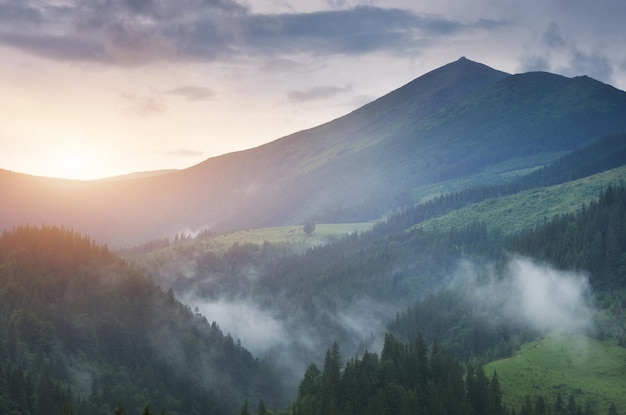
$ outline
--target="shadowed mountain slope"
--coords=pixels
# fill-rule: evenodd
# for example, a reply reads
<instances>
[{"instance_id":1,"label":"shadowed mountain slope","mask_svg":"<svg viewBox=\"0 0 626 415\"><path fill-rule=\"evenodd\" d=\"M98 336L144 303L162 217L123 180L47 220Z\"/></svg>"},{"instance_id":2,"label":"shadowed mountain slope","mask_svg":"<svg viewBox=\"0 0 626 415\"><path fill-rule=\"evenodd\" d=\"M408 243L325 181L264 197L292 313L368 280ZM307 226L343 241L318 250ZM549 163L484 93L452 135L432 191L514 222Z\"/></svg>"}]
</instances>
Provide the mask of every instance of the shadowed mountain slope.
<instances>
[{"instance_id":1,"label":"shadowed mountain slope","mask_svg":"<svg viewBox=\"0 0 626 415\"><path fill-rule=\"evenodd\" d=\"M303 223L307 219L332 222L369 220L399 206L412 203L432 186L445 180L464 179L467 185L482 184L486 177L478 174L494 166L514 165L516 170L534 167L610 133L626 131L626 93L587 77L568 78L548 73L507 74L461 57L457 61L430 72L345 116L308 130L304 130L258 147L209 159L189 169L165 175L128 180L103 182L77 182L37 178L0 171L3 198L12 200L0 206L0 226L6 228L19 223L65 224L91 234L95 239L119 246L189 230L212 228L219 230Z\"/></svg>"},{"instance_id":2,"label":"shadowed mountain slope","mask_svg":"<svg viewBox=\"0 0 626 415\"><path fill-rule=\"evenodd\" d=\"M236 414L243 399L257 401L262 398L274 405L285 404L281 381L270 367L256 358L228 334L223 334L216 322L211 323L178 301L171 292L162 292L147 276L138 273L109 250L74 232L59 228L23 226L0 234L0 382L0 414L110 414L117 403L129 409L129 413L138 413L147 402L170 413Z\"/></svg>"}]
</instances>

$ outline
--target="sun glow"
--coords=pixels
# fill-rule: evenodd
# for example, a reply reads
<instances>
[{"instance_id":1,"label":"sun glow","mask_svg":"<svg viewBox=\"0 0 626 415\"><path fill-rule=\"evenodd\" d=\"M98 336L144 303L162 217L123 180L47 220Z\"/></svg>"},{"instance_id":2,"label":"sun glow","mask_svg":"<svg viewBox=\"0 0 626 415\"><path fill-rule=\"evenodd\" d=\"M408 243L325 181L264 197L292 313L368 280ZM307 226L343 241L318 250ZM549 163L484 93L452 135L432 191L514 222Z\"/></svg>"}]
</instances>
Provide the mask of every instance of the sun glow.
<instances>
[{"instance_id":1,"label":"sun glow","mask_svg":"<svg viewBox=\"0 0 626 415\"><path fill-rule=\"evenodd\" d=\"M98 165L100 160L93 149L83 146L74 146L66 145L52 151L47 158L48 160L45 170L47 176L61 178L86 180L93 179L98 177Z\"/></svg>"}]
</instances>

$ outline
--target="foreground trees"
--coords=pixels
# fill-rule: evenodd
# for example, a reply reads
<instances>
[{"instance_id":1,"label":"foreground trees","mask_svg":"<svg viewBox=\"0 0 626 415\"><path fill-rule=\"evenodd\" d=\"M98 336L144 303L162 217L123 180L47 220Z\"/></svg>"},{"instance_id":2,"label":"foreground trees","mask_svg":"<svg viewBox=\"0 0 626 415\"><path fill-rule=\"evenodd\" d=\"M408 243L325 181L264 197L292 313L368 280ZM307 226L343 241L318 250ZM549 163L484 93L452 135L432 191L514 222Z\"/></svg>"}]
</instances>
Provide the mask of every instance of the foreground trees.
<instances>
[{"instance_id":1,"label":"foreground trees","mask_svg":"<svg viewBox=\"0 0 626 415\"><path fill-rule=\"evenodd\" d=\"M440 348L436 342L428 347L419 334L415 341L407 345L398 341L391 334L387 334L381 354L365 352L362 357L349 359L344 365L336 343L328 349L322 371L314 364L310 365L299 385L297 399L284 415L407 415L411 414L430 415L593 415L597 414L618 415L617 408L612 403L605 413L591 401L586 402L584 407L576 402L576 397L573 393L566 402L559 392L553 404L549 404L543 396L527 397L521 408L508 408L503 405L500 384L496 371L488 376L479 363L461 364Z\"/></svg>"},{"instance_id":2,"label":"foreground trees","mask_svg":"<svg viewBox=\"0 0 626 415\"><path fill-rule=\"evenodd\" d=\"M496 374L489 380L480 366L471 366L466 375L462 366L435 344L428 348L420 336L408 346L387 334L381 355L365 351L362 357L349 359L344 366L336 342L327 352L322 372L314 364L310 365L300 384L297 398L292 408L293 415L369 415L438 414L469 414L500 415L504 413L499 385Z\"/></svg>"}]
</instances>

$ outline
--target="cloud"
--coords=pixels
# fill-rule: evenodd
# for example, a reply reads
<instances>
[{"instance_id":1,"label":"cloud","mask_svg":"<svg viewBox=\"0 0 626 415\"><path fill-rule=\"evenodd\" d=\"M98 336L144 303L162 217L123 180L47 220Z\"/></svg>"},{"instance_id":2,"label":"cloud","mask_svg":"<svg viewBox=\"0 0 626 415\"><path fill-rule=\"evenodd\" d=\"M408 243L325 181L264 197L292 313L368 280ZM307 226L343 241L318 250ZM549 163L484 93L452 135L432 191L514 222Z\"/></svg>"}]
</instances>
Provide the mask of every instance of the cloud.
<instances>
[{"instance_id":1,"label":"cloud","mask_svg":"<svg viewBox=\"0 0 626 415\"><path fill-rule=\"evenodd\" d=\"M32 54L39 57L72 62L72 61L91 62L110 63L111 61L104 45L88 40L66 35L40 35L34 34L0 33L0 43Z\"/></svg>"},{"instance_id":2,"label":"cloud","mask_svg":"<svg viewBox=\"0 0 626 415\"><path fill-rule=\"evenodd\" d=\"M305 65L295 60L286 58L276 58L278 59L273 59L265 63L261 66L261 70L265 72L291 72L302 71L305 69Z\"/></svg>"},{"instance_id":3,"label":"cloud","mask_svg":"<svg viewBox=\"0 0 626 415\"><path fill-rule=\"evenodd\" d=\"M537 263L528 258L514 257L508 264L503 277L497 280L492 273L489 281L478 282L479 272L470 264L466 264L458 275L463 275L461 284L469 299L485 312L485 315L500 316L523 325L527 325L542 332L561 331L572 333L582 333L591 329L592 307L589 302L590 288L587 276L580 273L558 270L547 265Z\"/></svg>"},{"instance_id":4,"label":"cloud","mask_svg":"<svg viewBox=\"0 0 626 415\"><path fill-rule=\"evenodd\" d=\"M24 2L10 2L8 3L0 3L0 20L3 24L20 23L39 23L41 20L41 15L37 9L30 6Z\"/></svg>"},{"instance_id":5,"label":"cloud","mask_svg":"<svg viewBox=\"0 0 626 415\"><path fill-rule=\"evenodd\" d=\"M533 55L523 56L521 64L525 71L550 71L550 63L545 57Z\"/></svg>"},{"instance_id":6,"label":"cloud","mask_svg":"<svg viewBox=\"0 0 626 415\"><path fill-rule=\"evenodd\" d=\"M256 355L264 355L277 344L280 340L290 338L282 323L267 311L255 306L252 302L222 300L214 302L206 302L194 300L189 304L197 306L200 312L210 321L218 321L221 327L231 333L233 337L237 338Z\"/></svg>"},{"instance_id":7,"label":"cloud","mask_svg":"<svg viewBox=\"0 0 626 415\"><path fill-rule=\"evenodd\" d=\"M347 5L347 1L345 0L326 0L326 2L330 7L335 8L341 8L346 6Z\"/></svg>"},{"instance_id":8,"label":"cloud","mask_svg":"<svg viewBox=\"0 0 626 415\"><path fill-rule=\"evenodd\" d=\"M211 100L215 96L215 92L209 88L197 86L182 86L169 90L165 91L165 93L178 96L184 98L186 101L191 102Z\"/></svg>"},{"instance_id":9,"label":"cloud","mask_svg":"<svg viewBox=\"0 0 626 415\"><path fill-rule=\"evenodd\" d=\"M176 2L161 0L121 0L105 2L80 1L57 3L40 1L29 2L31 8L10 3L0 6L6 14L2 20L9 21L10 15L14 17L10 25L0 30L0 45L8 46L48 59L107 63L125 66L141 65L157 61L203 61L226 60L247 56L282 58L291 54L302 53L317 55L345 54L350 55L379 51L398 53L417 50L425 40L432 37L449 36L475 29L492 30L498 22L482 19L468 23L451 20L437 15L421 14L405 9L359 6L345 9L271 14L254 14L245 6L233 0L183 0Z\"/></svg>"},{"instance_id":10,"label":"cloud","mask_svg":"<svg viewBox=\"0 0 626 415\"><path fill-rule=\"evenodd\" d=\"M586 51L580 46L574 33L570 30L565 29L555 21L551 21L541 35L538 43L534 46L533 51L522 58L522 65L524 70L540 70L556 72L568 76L586 75L605 82L610 82L613 75L613 67L610 58L598 50Z\"/></svg>"},{"instance_id":11,"label":"cloud","mask_svg":"<svg viewBox=\"0 0 626 415\"><path fill-rule=\"evenodd\" d=\"M608 82L610 81L613 75L613 69L610 59L606 56L600 53L587 54L577 49L573 49L571 60L570 59L569 71L572 75L576 74L580 75L584 74L601 81Z\"/></svg>"},{"instance_id":12,"label":"cloud","mask_svg":"<svg viewBox=\"0 0 626 415\"><path fill-rule=\"evenodd\" d=\"M517 315L539 329L550 331L554 330L577 331L589 329L591 321L591 309L588 303L590 288L587 277L581 274L557 270L548 266L537 264L526 258L517 258L509 264L508 272L511 277L511 293L513 297L508 305L510 313Z\"/></svg>"},{"instance_id":13,"label":"cloud","mask_svg":"<svg viewBox=\"0 0 626 415\"><path fill-rule=\"evenodd\" d=\"M348 350L353 351L363 347L364 345L373 350L381 350L383 345L383 335L387 330L387 325L398 312L397 305L392 305L374 301L367 298L359 298L336 310L331 317L336 323L336 324L349 338L353 339L353 343L349 345Z\"/></svg>"},{"instance_id":14,"label":"cloud","mask_svg":"<svg viewBox=\"0 0 626 415\"><path fill-rule=\"evenodd\" d=\"M242 22L247 46L259 51L290 52L305 51L309 53L329 55L336 54L354 55L376 51L397 52L415 51L422 40L435 36L449 36L469 30L485 27L484 21L467 23L447 19L437 15L419 14L410 10L367 6L361 6L348 9L322 11L307 13L289 13L266 15L247 15Z\"/></svg>"},{"instance_id":15,"label":"cloud","mask_svg":"<svg viewBox=\"0 0 626 415\"><path fill-rule=\"evenodd\" d=\"M110 35L105 41L105 48L110 59L112 61L119 65L128 66L137 66L152 62L165 61L173 61L177 59L178 55L176 43L172 40L154 30L129 30L123 26L115 33Z\"/></svg>"},{"instance_id":16,"label":"cloud","mask_svg":"<svg viewBox=\"0 0 626 415\"><path fill-rule=\"evenodd\" d=\"M555 22L551 22L548 29L544 33L542 38L545 44L551 48L561 48L567 45L561 34L557 24Z\"/></svg>"},{"instance_id":17,"label":"cloud","mask_svg":"<svg viewBox=\"0 0 626 415\"><path fill-rule=\"evenodd\" d=\"M156 90L152 90L146 94L141 94L125 92L121 92L119 95L123 103L123 109L127 112L134 115L144 117L154 116L163 113L166 109L165 103L161 95Z\"/></svg>"},{"instance_id":18,"label":"cloud","mask_svg":"<svg viewBox=\"0 0 626 415\"><path fill-rule=\"evenodd\" d=\"M177 59L179 49L187 40L179 36L185 27L208 24L224 15L247 13L247 7L233 0L182 0L175 2L164 0L116 0L101 2L86 0L78 0L71 2L50 2L42 0L28 1L29 7L10 2L0 5L0 20L3 24L0 30L0 45L12 47L34 55L60 61L71 61L99 62L126 66L139 65L151 62Z\"/></svg>"},{"instance_id":19,"label":"cloud","mask_svg":"<svg viewBox=\"0 0 626 415\"><path fill-rule=\"evenodd\" d=\"M192 289L180 294L185 303L198 310L210 321L217 321L223 331L231 334L233 338L240 339L243 345L255 355L270 363L281 371L281 376L289 380L289 385L296 385L310 362L321 363L326 349L334 341L339 341L342 351L347 356L359 354L366 350L379 350L382 346L386 325L397 312L397 305L386 305L367 298L355 299L347 303L332 305L315 304L315 321L312 321L310 311L302 310L300 305L288 305L285 298L275 298L275 304L260 305L251 297L227 298L223 296L216 300L200 299Z\"/></svg>"},{"instance_id":20,"label":"cloud","mask_svg":"<svg viewBox=\"0 0 626 415\"><path fill-rule=\"evenodd\" d=\"M334 97L340 94L347 93L352 91L352 84L348 84L343 87L327 86L318 86L310 88L306 90L295 90L287 91L286 95L289 101L294 102L303 102L326 99Z\"/></svg>"}]
</instances>

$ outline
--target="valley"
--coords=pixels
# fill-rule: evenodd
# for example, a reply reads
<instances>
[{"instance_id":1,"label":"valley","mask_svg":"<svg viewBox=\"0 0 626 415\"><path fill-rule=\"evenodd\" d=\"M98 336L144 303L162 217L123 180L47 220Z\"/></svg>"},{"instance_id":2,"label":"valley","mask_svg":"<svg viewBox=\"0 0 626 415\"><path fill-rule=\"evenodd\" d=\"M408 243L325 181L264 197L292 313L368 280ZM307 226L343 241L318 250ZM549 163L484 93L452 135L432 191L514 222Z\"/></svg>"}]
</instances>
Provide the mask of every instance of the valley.
<instances>
[{"instance_id":1,"label":"valley","mask_svg":"<svg viewBox=\"0 0 626 415\"><path fill-rule=\"evenodd\" d=\"M626 361L626 93L587 77L569 77L543 72L509 74L463 58L430 72L338 119L254 148L209 159L188 169L145 173L95 181L60 180L0 171L3 200L0 210L0 413L146 413L146 408L167 413L317 415L430 413L504 415L614 415L626 412L624 372Z\"/></svg>"}]
</instances>

